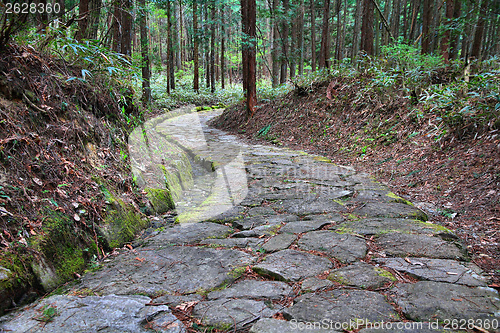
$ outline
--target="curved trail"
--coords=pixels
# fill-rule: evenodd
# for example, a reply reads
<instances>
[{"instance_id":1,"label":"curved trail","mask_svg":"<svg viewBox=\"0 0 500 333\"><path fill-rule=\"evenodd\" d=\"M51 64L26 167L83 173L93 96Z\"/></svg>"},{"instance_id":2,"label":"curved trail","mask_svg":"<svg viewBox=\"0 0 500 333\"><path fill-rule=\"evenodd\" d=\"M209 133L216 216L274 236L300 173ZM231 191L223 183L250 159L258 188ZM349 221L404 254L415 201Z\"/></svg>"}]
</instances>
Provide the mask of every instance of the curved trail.
<instances>
[{"instance_id":1,"label":"curved trail","mask_svg":"<svg viewBox=\"0 0 500 333\"><path fill-rule=\"evenodd\" d=\"M184 116L159 122L153 127L191 152L190 162L212 167L213 172L194 172L193 188L185 190L177 204L180 216L189 216L195 210L199 223L167 224L138 240L132 249L120 249L117 255L103 263L102 268L86 275L63 295L49 297L26 309L2 318L0 331L29 332L190 332L215 327L226 332L333 332L359 329L363 332L447 332L476 327L492 332L499 330L500 301L497 291L487 287L488 282L477 266L469 262L460 240L445 228L427 221L427 216L408 202L392 194L386 186L351 168L335 165L321 157L281 148L242 144L236 137L206 126L206 122L217 113L196 114L198 122ZM40 317L49 308L58 309L51 321L43 322ZM197 324L190 328L185 327L186 322Z\"/></svg>"}]
</instances>

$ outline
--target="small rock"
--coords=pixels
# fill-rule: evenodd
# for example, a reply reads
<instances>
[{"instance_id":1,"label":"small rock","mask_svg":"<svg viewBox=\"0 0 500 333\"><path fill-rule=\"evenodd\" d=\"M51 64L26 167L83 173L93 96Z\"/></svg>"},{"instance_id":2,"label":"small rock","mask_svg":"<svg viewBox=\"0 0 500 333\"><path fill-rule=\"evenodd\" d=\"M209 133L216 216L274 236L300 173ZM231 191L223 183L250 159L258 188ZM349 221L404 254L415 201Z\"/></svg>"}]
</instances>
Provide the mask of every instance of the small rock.
<instances>
[{"instance_id":1,"label":"small rock","mask_svg":"<svg viewBox=\"0 0 500 333\"><path fill-rule=\"evenodd\" d=\"M273 252L286 249L295 241L297 237L295 235L286 233L284 234L279 234L269 239L266 243L262 245L262 248L267 252Z\"/></svg>"},{"instance_id":2,"label":"small rock","mask_svg":"<svg viewBox=\"0 0 500 333\"><path fill-rule=\"evenodd\" d=\"M324 279L320 279L315 277L310 277L312 278L307 278L302 282L301 286L301 290L304 291L308 291L313 292L334 286L334 283L328 280Z\"/></svg>"},{"instance_id":3,"label":"small rock","mask_svg":"<svg viewBox=\"0 0 500 333\"><path fill-rule=\"evenodd\" d=\"M298 245L301 249L320 251L325 253L332 257L344 262L353 262L365 256L367 251L366 242L361 238L348 234L339 234L335 232L327 230L323 230L321 231L315 231L307 233L299 240Z\"/></svg>"},{"instance_id":4,"label":"small rock","mask_svg":"<svg viewBox=\"0 0 500 333\"><path fill-rule=\"evenodd\" d=\"M342 284L359 287L365 289L376 289L396 280L388 271L373 266L363 262L357 262L352 265L334 270L330 274L328 278Z\"/></svg>"}]
</instances>

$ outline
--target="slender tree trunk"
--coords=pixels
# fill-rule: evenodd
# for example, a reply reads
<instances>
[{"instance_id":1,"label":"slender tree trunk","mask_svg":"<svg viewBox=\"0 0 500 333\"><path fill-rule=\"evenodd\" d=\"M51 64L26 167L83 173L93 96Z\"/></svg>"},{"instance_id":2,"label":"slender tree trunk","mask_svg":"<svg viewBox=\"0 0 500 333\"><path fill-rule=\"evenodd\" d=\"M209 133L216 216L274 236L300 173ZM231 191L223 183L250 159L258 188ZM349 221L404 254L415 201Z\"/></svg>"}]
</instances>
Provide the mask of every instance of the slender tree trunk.
<instances>
[{"instance_id":1,"label":"slender tree trunk","mask_svg":"<svg viewBox=\"0 0 500 333\"><path fill-rule=\"evenodd\" d=\"M470 2L465 3L466 6L464 12L467 13L465 19L465 26L462 38L461 50L460 55L461 58L468 58L470 55L470 51L471 37L473 33L473 29L470 23L471 21L471 17L472 13L474 10L474 3Z\"/></svg>"},{"instance_id":2,"label":"slender tree trunk","mask_svg":"<svg viewBox=\"0 0 500 333\"><path fill-rule=\"evenodd\" d=\"M272 14L271 12L272 20L272 31L273 29L271 45L272 69L272 85L274 88L278 86L279 82L279 40L278 21L277 14L278 4L278 0L272 0Z\"/></svg>"},{"instance_id":3,"label":"slender tree trunk","mask_svg":"<svg viewBox=\"0 0 500 333\"><path fill-rule=\"evenodd\" d=\"M297 59L297 54L298 56L297 47L298 42L297 40L298 36L297 11L296 9L292 17L289 17L290 22L292 22L291 27L291 45L289 54L290 66L290 78L295 78Z\"/></svg>"},{"instance_id":4,"label":"slender tree trunk","mask_svg":"<svg viewBox=\"0 0 500 333\"><path fill-rule=\"evenodd\" d=\"M488 4L488 0L482 0L479 13L475 31L474 36L471 53L471 57L478 59L480 59L481 55L481 44L483 36L484 30L484 20L487 13Z\"/></svg>"},{"instance_id":5,"label":"slender tree trunk","mask_svg":"<svg viewBox=\"0 0 500 333\"><path fill-rule=\"evenodd\" d=\"M298 11L297 22L298 29L297 44L298 53L299 75L303 75L304 69L304 0L300 0Z\"/></svg>"},{"instance_id":6,"label":"slender tree trunk","mask_svg":"<svg viewBox=\"0 0 500 333\"><path fill-rule=\"evenodd\" d=\"M373 43L374 35L373 18L374 20L374 5L372 0L363 0L363 19L361 29L361 50L365 52L365 53L369 55L373 55L374 53Z\"/></svg>"},{"instance_id":7,"label":"slender tree trunk","mask_svg":"<svg viewBox=\"0 0 500 333\"><path fill-rule=\"evenodd\" d=\"M457 31L452 31L451 34L450 47L449 45L450 51L450 58L452 59L456 59L458 55L458 44L460 35ZM461 14L461 0L454 0L453 9L453 18L455 22L460 16Z\"/></svg>"},{"instance_id":8,"label":"slender tree trunk","mask_svg":"<svg viewBox=\"0 0 500 333\"><path fill-rule=\"evenodd\" d=\"M256 4L255 0L241 0L242 16L242 23L243 37L242 52L243 58L246 63L243 74L243 81L245 82L247 117L248 118L252 117L254 113L256 104L256 51L255 47L256 29Z\"/></svg>"},{"instance_id":9,"label":"slender tree trunk","mask_svg":"<svg viewBox=\"0 0 500 333\"><path fill-rule=\"evenodd\" d=\"M89 18L88 23L87 32L84 38L89 39L97 39L98 33L102 3L102 0L90 0L89 5Z\"/></svg>"},{"instance_id":10,"label":"slender tree trunk","mask_svg":"<svg viewBox=\"0 0 500 333\"><path fill-rule=\"evenodd\" d=\"M320 69L329 67L329 28L330 4L330 0L324 0L323 16L322 35L321 46L319 60L319 67Z\"/></svg>"},{"instance_id":11,"label":"slender tree trunk","mask_svg":"<svg viewBox=\"0 0 500 333\"><path fill-rule=\"evenodd\" d=\"M289 49L288 39L289 35L288 16L290 9L289 0L282 0L285 13L285 17L281 21L281 31L282 53L281 62L280 83L282 84L286 82L287 76L287 71L289 55Z\"/></svg>"},{"instance_id":12,"label":"slender tree trunk","mask_svg":"<svg viewBox=\"0 0 500 333\"><path fill-rule=\"evenodd\" d=\"M363 3L362 0L356 0L356 4L354 16L354 26L353 37L351 53L351 58L354 60L357 56L359 52L360 38L361 29L362 15L362 7Z\"/></svg>"},{"instance_id":13,"label":"slender tree trunk","mask_svg":"<svg viewBox=\"0 0 500 333\"><path fill-rule=\"evenodd\" d=\"M215 1L213 0L211 2L211 30L210 51L210 72L211 92L214 93L215 91L215 27L216 29L215 16L216 10L215 5Z\"/></svg>"},{"instance_id":14,"label":"slender tree trunk","mask_svg":"<svg viewBox=\"0 0 500 333\"><path fill-rule=\"evenodd\" d=\"M391 21L391 29L392 35L395 40L391 42L397 42L399 35L400 26L401 6L401 0L393 0L393 9L391 18L390 23Z\"/></svg>"},{"instance_id":15,"label":"slender tree trunk","mask_svg":"<svg viewBox=\"0 0 500 333\"><path fill-rule=\"evenodd\" d=\"M167 73L169 85L171 90L175 90L175 67L174 69L175 63L175 55L173 47L173 42L172 19L172 14L170 1L167 1L167 29L168 31L167 36L168 60L167 60L169 64L168 69L168 73ZM140 1L146 1L142 0Z\"/></svg>"},{"instance_id":16,"label":"slender tree trunk","mask_svg":"<svg viewBox=\"0 0 500 333\"><path fill-rule=\"evenodd\" d=\"M120 0L115 0L113 3L113 12L112 35L113 36L112 43L112 50L115 52L120 52L121 41L122 29L122 1Z\"/></svg>"},{"instance_id":17,"label":"slender tree trunk","mask_svg":"<svg viewBox=\"0 0 500 333\"><path fill-rule=\"evenodd\" d=\"M316 11L315 6L315 0L310 0L310 8L311 16L310 14L311 20L311 65L313 73L316 69L316 31L315 33L316 28L315 19L316 21L315 14Z\"/></svg>"},{"instance_id":18,"label":"slender tree trunk","mask_svg":"<svg viewBox=\"0 0 500 333\"><path fill-rule=\"evenodd\" d=\"M198 52L199 36L198 25L197 0L193 0L193 54L194 66L194 70L193 89L197 92L199 92L199 50Z\"/></svg>"},{"instance_id":19,"label":"slender tree trunk","mask_svg":"<svg viewBox=\"0 0 500 333\"><path fill-rule=\"evenodd\" d=\"M78 30L76 33L75 39L78 41L82 41L85 37L88 26L89 16L89 0L80 0L79 5L79 13Z\"/></svg>"},{"instance_id":20,"label":"slender tree trunk","mask_svg":"<svg viewBox=\"0 0 500 333\"><path fill-rule=\"evenodd\" d=\"M443 35L441 42L441 53L446 63L449 63L450 53L449 47L450 41L450 29L451 28L447 27ZM446 0L446 24L448 27L451 23L452 18L453 20L454 7L453 9L454 4L453 0Z\"/></svg>"},{"instance_id":21,"label":"slender tree trunk","mask_svg":"<svg viewBox=\"0 0 500 333\"><path fill-rule=\"evenodd\" d=\"M142 59L141 63L142 77L142 102L145 107L149 106L151 102L150 75L151 76L150 70L149 51L148 35L147 22L147 12L145 0L139 0L138 3L140 7L139 10L139 20L141 40L141 55Z\"/></svg>"},{"instance_id":22,"label":"slender tree trunk","mask_svg":"<svg viewBox=\"0 0 500 333\"><path fill-rule=\"evenodd\" d=\"M432 11L432 0L423 0L422 24L422 28L421 51L422 54L429 54L431 50L430 49L430 30Z\"/></svg>"},{"instance_id":23,"label":"slender tree trunk","mask_svg":"<svg viewBox=\"0 0 500 333\"><path fill-rule=\"evenodd\" d=\"M123 0L123 10L121 11L122 23L122 36L120 45L121 47L121 53L129 57L133 56L132 55L132 26L133 18L131 13L133 8L132 5L132 0Z\"/></svg>"},{"instance_id":24,"label":"slender tree trunk","mask_svg":"<svg viewBox=\"0 0 500 333\"><path fill-rule=\"evenodd\" d=\"M222 19L221 28L221 53L220 59L221 77L221 88L225 90L225 74L226 76L225 69L225 41L226 37L225 30L225 11L224 4L222 4L221 13L221 21Z\"/></svg>"},{"instance_id":25,"label":"slender tree trunk","mask_svg":"<svg viewBox=\"0 0 500 333\"><path fill-rule=\"evenodd\" d=\"M413 0L413 6L412 19L410 29L409 38L409 42L412 43L416 40L418 33L416 26L417 28L417 22L418 14L420 10L420 6L421 2L418 0Z\"/></svg>"}]
</instances>

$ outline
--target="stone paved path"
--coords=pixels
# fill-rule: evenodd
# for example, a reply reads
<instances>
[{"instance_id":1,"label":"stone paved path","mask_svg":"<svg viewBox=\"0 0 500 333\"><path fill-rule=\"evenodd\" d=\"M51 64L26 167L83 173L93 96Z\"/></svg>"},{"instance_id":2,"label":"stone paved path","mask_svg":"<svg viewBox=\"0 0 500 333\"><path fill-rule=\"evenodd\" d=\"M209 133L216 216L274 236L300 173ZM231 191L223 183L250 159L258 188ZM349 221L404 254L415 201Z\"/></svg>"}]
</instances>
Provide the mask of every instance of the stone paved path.
<instances>
[{"instance_id":1,"label":"stone paved path","mask_svg":"<svg viewBox=\"0 0 500 333\"><path fill-rule=\"evenodd\" d=\"M213 167L211 190L200 190L195 199L186 193L182 200L184 217L190 206L204 207L196 213L200 222L175 224L169 219L156 221L158 229L151 229L129 249L121 249L118 255L106 260L99 270L87 274L63 295L51 296L24 310L1 319L0 332L187 332L185 325L174 316L190 313L197 325L190 329L202 331L212 326L226 332L335 332L339 331L382 332L420 332L499 331L500 303L498 292L487 287L488 282L478 267L469 262L462 243L452 232L427 220L427 216L408 202L392 194L386 186L348 167L337 166L320 157L280 148L242 144L233 136L205 126L214 113L199 114L202 133L183 137L181 132L196 122L183 117L155 124L158 130L168 134L196 157L197 162ZM51 309L56 309L55 316L47 321Z\"/></svg>"}]
</instances>

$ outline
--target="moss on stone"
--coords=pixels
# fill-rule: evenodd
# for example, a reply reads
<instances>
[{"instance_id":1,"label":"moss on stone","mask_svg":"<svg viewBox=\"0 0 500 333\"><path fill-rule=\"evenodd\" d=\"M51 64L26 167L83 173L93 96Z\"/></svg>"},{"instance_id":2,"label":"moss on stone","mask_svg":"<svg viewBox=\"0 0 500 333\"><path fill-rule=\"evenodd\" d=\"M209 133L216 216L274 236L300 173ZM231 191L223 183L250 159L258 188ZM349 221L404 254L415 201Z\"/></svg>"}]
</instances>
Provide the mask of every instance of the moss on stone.
<instances>
[{"instance_id":1,"label":"moss on stone","mask_svg":"<svg viewBox=\"0 0 500 333\"><path fill-rule=\"evenodd\" d=\"M402 198L398 196L392 192L389 192L385 195L388 197L393 199L395 200L390 200L393 202L402 203L407 205L414 206L411 202Z\"/></svg>"},{"instance_id":2,"label":"moss on stone","mask_svg":"<svg viewBox=\"0 0 500 333\"><path fill-rule=\"evenodd\" d=\"M381 268L375 267L375 270L379 276L385 277L392 281L396 281L397 280L393 275L393 274L386 270Z\"/></svg>"},{"instance_id":3,"label":"moss on stone","mask_svg":"<svg viewBox=\"0 0 500 333\"><path fill-rule=\"evenodd\" d=\"M150 202L157 214L161 214L165 213L170 210L175 209L175 204L172 198L171 192L167 189L160 189L146 188L145 191Z\"/></svg>"},{"instance_id":4,"label":"moss on stone","mask_svg":"<svg viewBox=\"0 0 500 333\"><path fill-rule=\"evenodd\" d=\"M316 156L312 158L315 159L313 160L320 162L331 163L333 162L329 159L325 157L321 156Z\"/></svg>"}]
</instances>

